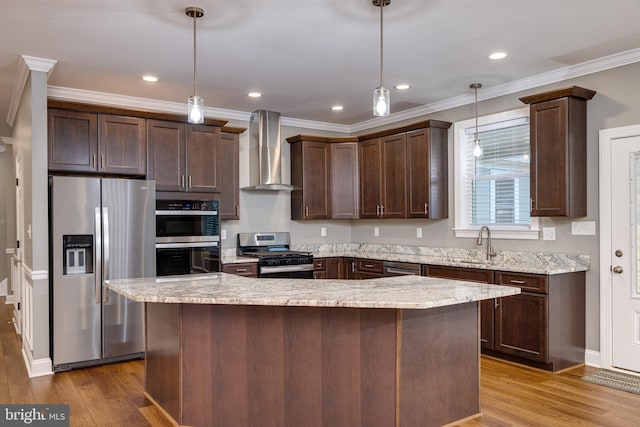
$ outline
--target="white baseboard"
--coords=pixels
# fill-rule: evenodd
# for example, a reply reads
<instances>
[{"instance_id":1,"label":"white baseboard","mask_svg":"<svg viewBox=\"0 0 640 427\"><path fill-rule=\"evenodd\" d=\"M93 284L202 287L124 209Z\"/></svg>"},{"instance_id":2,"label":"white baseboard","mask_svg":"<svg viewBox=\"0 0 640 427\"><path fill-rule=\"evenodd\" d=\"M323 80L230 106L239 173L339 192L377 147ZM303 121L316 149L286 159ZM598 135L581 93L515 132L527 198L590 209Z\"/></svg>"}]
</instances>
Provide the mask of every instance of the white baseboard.
<instances>
[{"instance_id":1,"label":"white baseboard","mask_svg":"<svg viewBox=\"0 0 640 427\"><path fill-rule=\"evenodd\" d=\"M599 351L587 350L585 352L585 364L589 366L600 368L601 366L601 356Z\"/></svg>"},{"instance_id":2,"label":"white baseboard","mask_svg":"<svg viewBox=\"0 0 640 427\"><path fill-rule=\"evenodd\" d=\"M35 377L53 374L52 366L52 362L50 358L47 358L35 360L32 359L31 352L23 347L22 352L28 374L30 378Z\"/></svg>"},{"instance_id":3,"label":"white baseboard","mask_svg":"<svg viewBox=\"0 0 640 427\"><path fill-rule=\"evenodd\" d=\"M13 294L11 295L7 295L5 300L5 304L14 304L15 302L15 295Z\"/></svg>"},{"instance_id":4,"label":"white baseboard","mask_svg":"<svg viewBox=\"0 0 640 427\"><path fill-rule=\"evenodd\" d=\"M8 282L7 277L0 282L0 296L6 296L7 294L8 286Z\"/></svg>"}]
</instances>

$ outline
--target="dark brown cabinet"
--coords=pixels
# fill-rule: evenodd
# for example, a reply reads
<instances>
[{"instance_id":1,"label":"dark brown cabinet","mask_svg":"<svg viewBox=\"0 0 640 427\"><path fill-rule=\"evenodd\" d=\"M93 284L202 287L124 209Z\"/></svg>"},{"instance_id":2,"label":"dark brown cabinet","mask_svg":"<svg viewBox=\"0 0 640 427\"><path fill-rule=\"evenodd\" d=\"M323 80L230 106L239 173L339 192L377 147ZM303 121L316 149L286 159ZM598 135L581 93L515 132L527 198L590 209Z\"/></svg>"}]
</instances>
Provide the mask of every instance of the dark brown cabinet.
<instances>
[{"instance_id":1,"label":"dark brown cabinet","mask_svg":"<svg viewBox=\"0 0 640 427\"><path fill-rule=\"evenodd\" d=\"M248 277L257 277L258 273L258 263L234 263L232 264L224 264L221 271L225 273Z\"/></svg>"},{"instance_id":2,"label":"dark brown cabinet","mask_svg":"<svg viewBox=\"0 0 640 427\"><path fill-rule=\"evenodd\" d=\"M406 218L406 176L405 159L406 155L405 134L396 134L361 142L360 147L360 218Z\"/></svg>"},{"instance_id":3,"label":"dark brown cabinet","mask_svg":"<svg viewBox=\"0 0 640 427\"><path fill-rule=\"evenodd\" d=\"M357 272L357 258L342 258L342 264L344 279L351 280L355 280Z\"/></svg>"},{"instance_id":4,"label":"dark brown cabinet","mask_svg":"<svg viewBox=\"0 0 640 427\"><path fill-rule=\"evenodd\" d=\"M96 173L142 176L146 173L146 149L145 120L141 118L61 109L48 109L48 158L49 170L54 171Z\"/></svg>"},{"instance_id":5,"label":"dark brown cabinet","mask_svg":"<svg viewBox=\"0 0 640 427\"><path fill-rule=\"evenodd\" d=\"M330 145L324 142L304 141L291 142L291 184L300 189L292 191L291 198L291 219L296 220L321 219L329 219L331 215L331 199L330 195L331 179L331 155Z\"/></svg>"},{"instance_id":6,"label":"dark brown cabinet","mask_svg":"<svg viewBox=\"0 0 640 427\"><path fill-rule=\"evenodd\" d=\"M156 179L156 190L161 191L214 193L220 192L220 172L218 150L220 135L220 128L216 126L202 125L193 125L175 122L156 120L147 120L147 136L148 148L147 167L148 179Z\"/></svg>"},{"instance_id":7,"label":"dark brown cabinet","mask_svg":"<svg viewBox=\"0 0 640 427\"><path fill-rule=\"evenodd\" d=\"M220 182L219 211L221 220L235 220L239 219L239 133L221 132L218 151L220 162Z\"/></svg>"},{"instance_id":8,"label":"dark brown cabinet","mask_svg":"<svg viewBox=\"0 0 640 427\"><path fill-rule=\"evenodd\" d=\"M324 258L317 258L313 260L313 273L314 279L325 279L326 277L326 263Z\"/></svg>"},{"instance_id":9,"label":"dark brown cabinet","mask_svg":"<svg viewBox=\"0 0 640 427\"><path fill-rule=\"evenodd\" d=\"M356 259L356 269L355 278L360 280L361 279L365 279L378 278L383 277L384 271L383 260L361 259Z\"/></svg>"},{"instance_id":10,"label":"dark brown cabinet","mask_svg":"<svg viewBox=\"0 0 640 427\"><path fill-rule=\"evenodd\" d=\"M530 104L530 144L531 148L530 165L531 216L562 216L569 217L586 216L587 197L586 180L587 167L586 114L586 101L592 98L596 92L575 86L569 88L557 90L520 98L525 104Z\"/></svg>"},{"instance_id":11,"label":"dark brown cabinet","mask_svg":"<svg viewBox=\"0 0 640 427\"><path fill-rule=\"evenodd\" d=\"M316 258L313 265L314 269L314 279L345 279L344 270L343 259L339 257L331 257L329 258Z\"/></svg>"},{"instance_id":12,"label":"dark brown cabinet","mask_svg":"<svg viewBox=\"0 0 640 427\"><path fill-rule=\"evenodd\" d=\"M430 126L413 131L407 132L406 137L407 200L407 217L414 218L423 218L440 219L448 217L448 145L447 130L452 123L430 120Z\"/></svg>"},{"instance_id":13,"label":"dark brown cabinet","mask_svg":"<svg viewBox=\"0 0 640 427\"><path fill-rule=\"evenodd\" d=\"M356 219L359 215L358 211L359 205L359 187L358 142L344 142L342 143L331 143L331 218L336 219Z\"/></svg>"}]
</instances>

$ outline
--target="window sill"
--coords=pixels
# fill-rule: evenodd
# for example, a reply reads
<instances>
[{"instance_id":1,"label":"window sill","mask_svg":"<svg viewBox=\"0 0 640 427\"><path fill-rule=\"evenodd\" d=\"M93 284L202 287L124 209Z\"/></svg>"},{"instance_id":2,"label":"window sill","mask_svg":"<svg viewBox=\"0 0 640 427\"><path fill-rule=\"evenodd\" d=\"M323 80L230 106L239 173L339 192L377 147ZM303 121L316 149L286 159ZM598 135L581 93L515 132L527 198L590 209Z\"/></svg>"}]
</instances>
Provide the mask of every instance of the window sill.
<instances>
[{"instance_id":1,"label":"window sill","mask_svg":"<svg viewBox=\"0 0 640 427\"><path fill-rule=\"evenodd\" d=\"M538 240L540 231L539 229L499 229L490 227L492 239L508 239L531 240ZM477 238L479 233L479 228L474 229L454 229L455 236L458 238Z\"/></svg>"}]
</instances>

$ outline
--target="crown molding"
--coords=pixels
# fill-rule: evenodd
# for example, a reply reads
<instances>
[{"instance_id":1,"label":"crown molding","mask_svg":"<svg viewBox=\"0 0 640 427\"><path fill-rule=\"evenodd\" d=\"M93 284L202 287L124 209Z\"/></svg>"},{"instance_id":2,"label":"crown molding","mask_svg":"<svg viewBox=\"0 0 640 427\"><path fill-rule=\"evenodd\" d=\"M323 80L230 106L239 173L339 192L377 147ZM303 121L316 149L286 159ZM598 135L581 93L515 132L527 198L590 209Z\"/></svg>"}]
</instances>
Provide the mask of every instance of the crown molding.
<instances>
[{"instance_id":1,"label":"crown molding","mask_svg":"<svg viewBox=\"0 0 640 427\"><path fill-rule=\"evenodd\" d=\"M9 126L13 127L15 119L25 86L31 71L46 72L48 79L53 69L57 63L57 61L48 59L21 55L18 64L18 69L15 77L12 91L12 95L6 120Z\"/></svg>"},{"instance_id":2,"label":"crown molding","mask_svg":"<svg viewBox=\"0 0 640 427\"><path fill-rule=\"evenodd\" d=\"M510 82L486 88L478 93L478 101L495 98L607 70L638 62L640 62L640 47L623 52L569 66ZM299 119L281 116L281 125L317 130L330 131L350 134L423 116L474 103L474 94L465 94L399 112L384 118L376 118L348 125ZM158 100L55 86L49 86L48 95L51 99L120 107L168 112L180 114L185 112L185 104ZM251 112L205 107L205 116L229 120L249 121Z\"/></svg>"},{"instance_id":3,"label":"crown molding","mask_svg":"<svg viewBox=\"0 0 640 427\"><path fill-rule=\"evenodd\" d=\"M498 97L583 76L635 63L640 61L640 48L634 49L585 62L561 68L544 73L514 81L490 87L478 92L479 101ZM382 119L373 119L357 123L350 126L350 133L371 129L373 127L389 124L473 103L475 95L469 94L455 97L399 112Z\"/></svg>"},{"instance_id":4,"label":"crown molding","mask_svg":"<svg viewBox=\"0 0 640 427\"><path fill-rule=\"evenodd\" d=\"M0 140L3 144L8 145L12 145L13 143L13 138L11 137L4 137L0 136Z\"/></svg>"}]
</instances>

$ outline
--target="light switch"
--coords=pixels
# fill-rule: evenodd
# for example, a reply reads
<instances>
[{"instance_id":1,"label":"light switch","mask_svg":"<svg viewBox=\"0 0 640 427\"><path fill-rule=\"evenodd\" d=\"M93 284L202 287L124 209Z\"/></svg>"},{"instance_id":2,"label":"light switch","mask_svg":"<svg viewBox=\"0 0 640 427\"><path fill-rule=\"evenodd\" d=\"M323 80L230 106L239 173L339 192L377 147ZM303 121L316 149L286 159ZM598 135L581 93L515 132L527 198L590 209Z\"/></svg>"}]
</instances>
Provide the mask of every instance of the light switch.
<instances>
[{"instance_id":1,"label":"light switch","mask_svg":"<svg viewBox=\"0 0 640 427\"><path fill-rule=\"evenodd\" d=\"M374 237L379 237L379 227L374 227Z\"/></svg>"},{"instance_id":2,"label":"light switch","mask_svg":"<svg viewBox=\"0 0 640 427\"><path fill-rule=\"evenodd\" d=\"M416 237L418 238L422 238L422 228L418 227L416 230Z\"/></svg>"},{"instance_id":3,"label":"light switch","mask_svg":"<svg viewBox=\"0 0 640 427\"><path fill-rule=\"evenodd\" d=\"M322 226L320 231L321 237L326 237L327 235L327 231L326 227Z\"/></svg>"},{"instance_id":4,"label":"light switch","mask_svg":"<svg viewBox=\"0 0 640 427\"><path fill-rule=\"evenodd\" d=\"M220 235L221 240L226 240L227 236L227 230L225 229L221 229L221 237Z\"/></svg>"}]
</instances>

